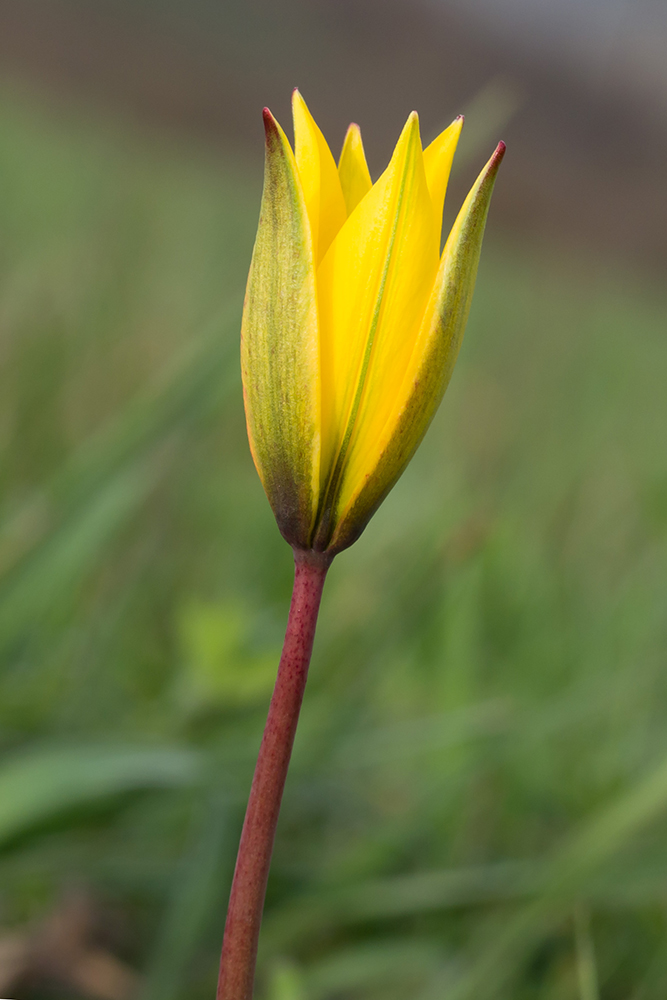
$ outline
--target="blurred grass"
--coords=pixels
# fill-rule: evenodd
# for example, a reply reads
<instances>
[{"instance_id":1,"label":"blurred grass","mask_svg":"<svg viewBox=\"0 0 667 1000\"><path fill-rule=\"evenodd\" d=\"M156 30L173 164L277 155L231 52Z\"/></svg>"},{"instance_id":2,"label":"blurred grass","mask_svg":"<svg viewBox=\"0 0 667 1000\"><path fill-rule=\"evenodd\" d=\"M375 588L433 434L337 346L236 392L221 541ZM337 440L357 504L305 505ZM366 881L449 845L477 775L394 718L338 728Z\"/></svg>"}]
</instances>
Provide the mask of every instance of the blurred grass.
<instances>
[{"instance_id":1,"label":"blurred grass","mask_svg":"<svg viewBox=\"0 0 667 1000\"><path fill-rule=\"evenodd\" d=\"M415 461L361 540L333 566L275 854L260 960L260 996L266 1000L438 1000L592 1000L662 1000L667 990L667 612L665 607L667 502L665 294L631 275L576 256L564 261L512 247L494 231L493 218L463 355L441 412ZM278 535L247 452L237 362L240 304L257 214L260 179L241 163L51 110L6 88L0 95L0 439L2 443L0 551L0 828L0 919L9 931L48 914L71 885L86 885L102 907L123 917L114 948L143 975L143 998L212 997L231 866L286 616L291 580L290 554ZM33 982L19 1000L52 996Z\"/></svg>"}]
</instances>

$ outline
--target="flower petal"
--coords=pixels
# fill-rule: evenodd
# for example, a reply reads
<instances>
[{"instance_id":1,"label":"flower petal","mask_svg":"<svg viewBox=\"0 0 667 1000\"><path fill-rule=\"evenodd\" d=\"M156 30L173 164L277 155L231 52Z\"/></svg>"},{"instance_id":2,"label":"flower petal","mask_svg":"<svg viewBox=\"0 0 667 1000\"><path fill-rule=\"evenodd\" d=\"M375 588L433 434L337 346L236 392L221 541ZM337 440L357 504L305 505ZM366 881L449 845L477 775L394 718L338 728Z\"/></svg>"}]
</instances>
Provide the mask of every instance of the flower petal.
<instances>
[{"instance_id":1,"label":"flower petal","mask_svg":"<svg viewBox=\"0 0 667 1000\"><path fill-rule=\"evenodd\" d=\"M322 379L322 480L323 502L318 521L316 548L327 544L328 521L339 501L347 503L359 485L356 476L364 477L364 462L377 463L374 441L386 423L401 384L438 267L438 246L431 202L424 171L417 115L413 113L406 124L386 171L352 213L330 247L317 272L319 302Z\"/></svg>"},{"instance_id":2,"label":"flower petal","mask_svg":"<svg viewBox=\"0 0 667 1000\"><path fill-rule=\"evenodd\" d=\"M250 269L243 315L241 356L245 404L249 439L254 461L282 533L291 544L307 548L316 512L319 492L320 442L320 387L316 285L311 232L295 159L284 132L265 108L266 148L265 177L259 226Z\"/></svg>"},{"instance_id":3,"label":"flower petal","mask_svg":"<svg viewBox=\"0 0 667 1000\"><path fill-rule=\"evenodd\" d=\"M459 350L472 298L486 220L497 171L505 151L504 142L500 144L479 176L460 211L446 243L433 289L402 384L395 395L393 412L377 436L375 443L375 460L371 465L370 457L355 472L350 465L349 480L356 487L341 498L336 515L336 530L328 548L333 554L350 545L362 532L368 521L404 470L432 420L449 381Z\"/></svg>"},{"instance_id":4,"label":"flower petal","mask_svg":"<svg viewBox=\"0 0 667 1000\"><path fill-rule=\"evenodd\" d=\"M463 116L458 116L424 151L424 164L427 181L433 204L439 243L442 225L444 201L454 156L464 122Z\"/></svg>"},{"instance_id":5,"label":"flower petal","mask_svg":"<svg viewBox=\"0 0 667 1000\"><path fill-rule=\"evenodd\" d=\"M338 166L338 171L348 216L372 187L372 182L365 156L360 130L358 124L352 123L347 130Z\"/></svg>"},{"instance_id":6,"label":"flower petal","mask_svg":"<svg viewBox=\"0 0 667 1000\"><path fill-rule=\"evenodd\" d=\"M344 223L347 215L343 194L335 162L324 136L311 115L301 94L296 89L293 94L292 106L295 138L295 155L311 226L316 264L321 260L336 234Z\"/></svg>"}]
</instances>

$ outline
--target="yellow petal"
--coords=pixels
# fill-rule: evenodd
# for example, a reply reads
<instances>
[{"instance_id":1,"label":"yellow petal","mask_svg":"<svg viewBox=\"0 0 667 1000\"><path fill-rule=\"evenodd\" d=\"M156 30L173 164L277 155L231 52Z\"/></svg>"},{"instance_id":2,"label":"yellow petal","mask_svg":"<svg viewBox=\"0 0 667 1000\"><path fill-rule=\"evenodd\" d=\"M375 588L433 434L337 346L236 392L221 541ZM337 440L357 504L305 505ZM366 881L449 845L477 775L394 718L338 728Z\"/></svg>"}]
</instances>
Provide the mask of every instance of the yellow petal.
<instances>
[{"instance_id":1,"label":"yellow petal","mask_svg":"<svg viewBox=\"0 0 667 1000\"><path fill-rule=\"evenodd\" d=\"M299 91L294 90L292 105L295 139L295 155L310 222L315 252L315 264L320 261L346 218L345 203L336 165L326 140L309 111Z\"/></svg>"},{"instance_id":2,"label":"yellow petal","mask_svg":"<svg viewBox=\"0 0 667 1000\"><path fill-rule=\"evenodd\" d=\"M463 116L458 116L424 151L424 164L427 181L433 204L439 243L442 225L444 201L454 156L464 122Z\"/></svg>"},{"instance_id":3,"label":"yellow petal","mask_svg":"<svg viewBox=\"0 0 667 1000\"><path fill-rule=\"evenodd\" d=\"M329 519L338 503L347 503L359 485L356 480L367 462L377 464L374 440L386 423L410 357L437 270L438 248L431 201L425 177L417 116L413 113L406 124L386 171L346 221L317 271L322 375L322 502L316 546L325 546Z\"/></svg>"},{"instance_id":4,"label":"yellow petal","mask_svg":"<svg viewBox=\"0 0 667 1000\"><path fill-rule=\"evenodd\" d=\"M338 171L348 216L372 187L372 182L365 156L360 130L357 124L352 123L347 130L338 166Z\"/></svg>"},{"instance_id":5,"label":"yellow petal","mask_svg":"<svg viewBox=\"0 0 667 1000\"><path fill-rule=\"evenodd\" d=\"M346 495L345 504L339 503L336 518L336 529L330 544L330 551L334 553L348 546L360 535L368 521L404 470L432 420L447 386L459 351L472 298L486 220L497 171L505 151L504 142L500 144L473 186L447 239L434 285L402 383L395 395L393 413L376 436L374 464L370 461L355 473L355 488Z\"/></svg>"},{"instance_id":6,"label":"yellow petal","mask_svg":"<svg viewBox=\"0 0 667 1000\"><path fill-rule=\"evenodd\" d=\"M259 224L247 286L242 326L241 362L248 433L254 461L283 535L292 544L307 549L318 504L320 455L320 393L317 301L312 241L305 203L294 157L284 131L265 109L266 146L265 177Z\"/></svg>"}]
</instances>

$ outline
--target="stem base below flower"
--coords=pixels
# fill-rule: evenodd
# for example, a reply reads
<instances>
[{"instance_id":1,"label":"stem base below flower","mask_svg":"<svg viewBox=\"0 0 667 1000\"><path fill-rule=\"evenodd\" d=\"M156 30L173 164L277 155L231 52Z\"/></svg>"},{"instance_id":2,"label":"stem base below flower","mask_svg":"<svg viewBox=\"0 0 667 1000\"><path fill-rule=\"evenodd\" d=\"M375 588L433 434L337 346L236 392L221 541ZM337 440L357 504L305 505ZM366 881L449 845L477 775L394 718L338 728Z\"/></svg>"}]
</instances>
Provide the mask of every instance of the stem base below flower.
<instances>
[{"instance_id":1,"label":"stem base below flower","mask_svg":"<svg viewBox=\"0 0 667 1000\"><path fill-rule=\"evenodd\" d=\"M270 864L281 801L309 667L322 590L331 559L318 553L295 550L295 579L285 639L276 681L251 788L234 874L224 935L217 995L217 1000L252 1000L258 941Z\"/></svg>"}]
</instances>

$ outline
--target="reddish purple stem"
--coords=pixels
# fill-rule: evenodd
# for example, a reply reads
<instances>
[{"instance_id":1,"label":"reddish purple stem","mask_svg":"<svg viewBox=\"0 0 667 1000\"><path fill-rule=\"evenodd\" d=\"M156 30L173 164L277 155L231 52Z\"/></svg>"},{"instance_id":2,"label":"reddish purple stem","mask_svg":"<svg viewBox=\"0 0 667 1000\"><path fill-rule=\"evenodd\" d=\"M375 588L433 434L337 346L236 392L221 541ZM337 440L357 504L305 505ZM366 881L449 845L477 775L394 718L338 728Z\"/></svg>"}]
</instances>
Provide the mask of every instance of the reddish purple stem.
<instances>
[{"instance_id":1,"label":"reddish purple stem","mask_svg":"<svg viewBox=\"0 0 667 1000\"><path fill-rule=\"evenodd\" d=\"M232 885L224 936L216 1000L252 1000L258 941L270 864L281 801L308 672L322 591L330 560L319 553L295 551L295 580L284 644L248 802Z\"/></svg>"}]
</instances>

